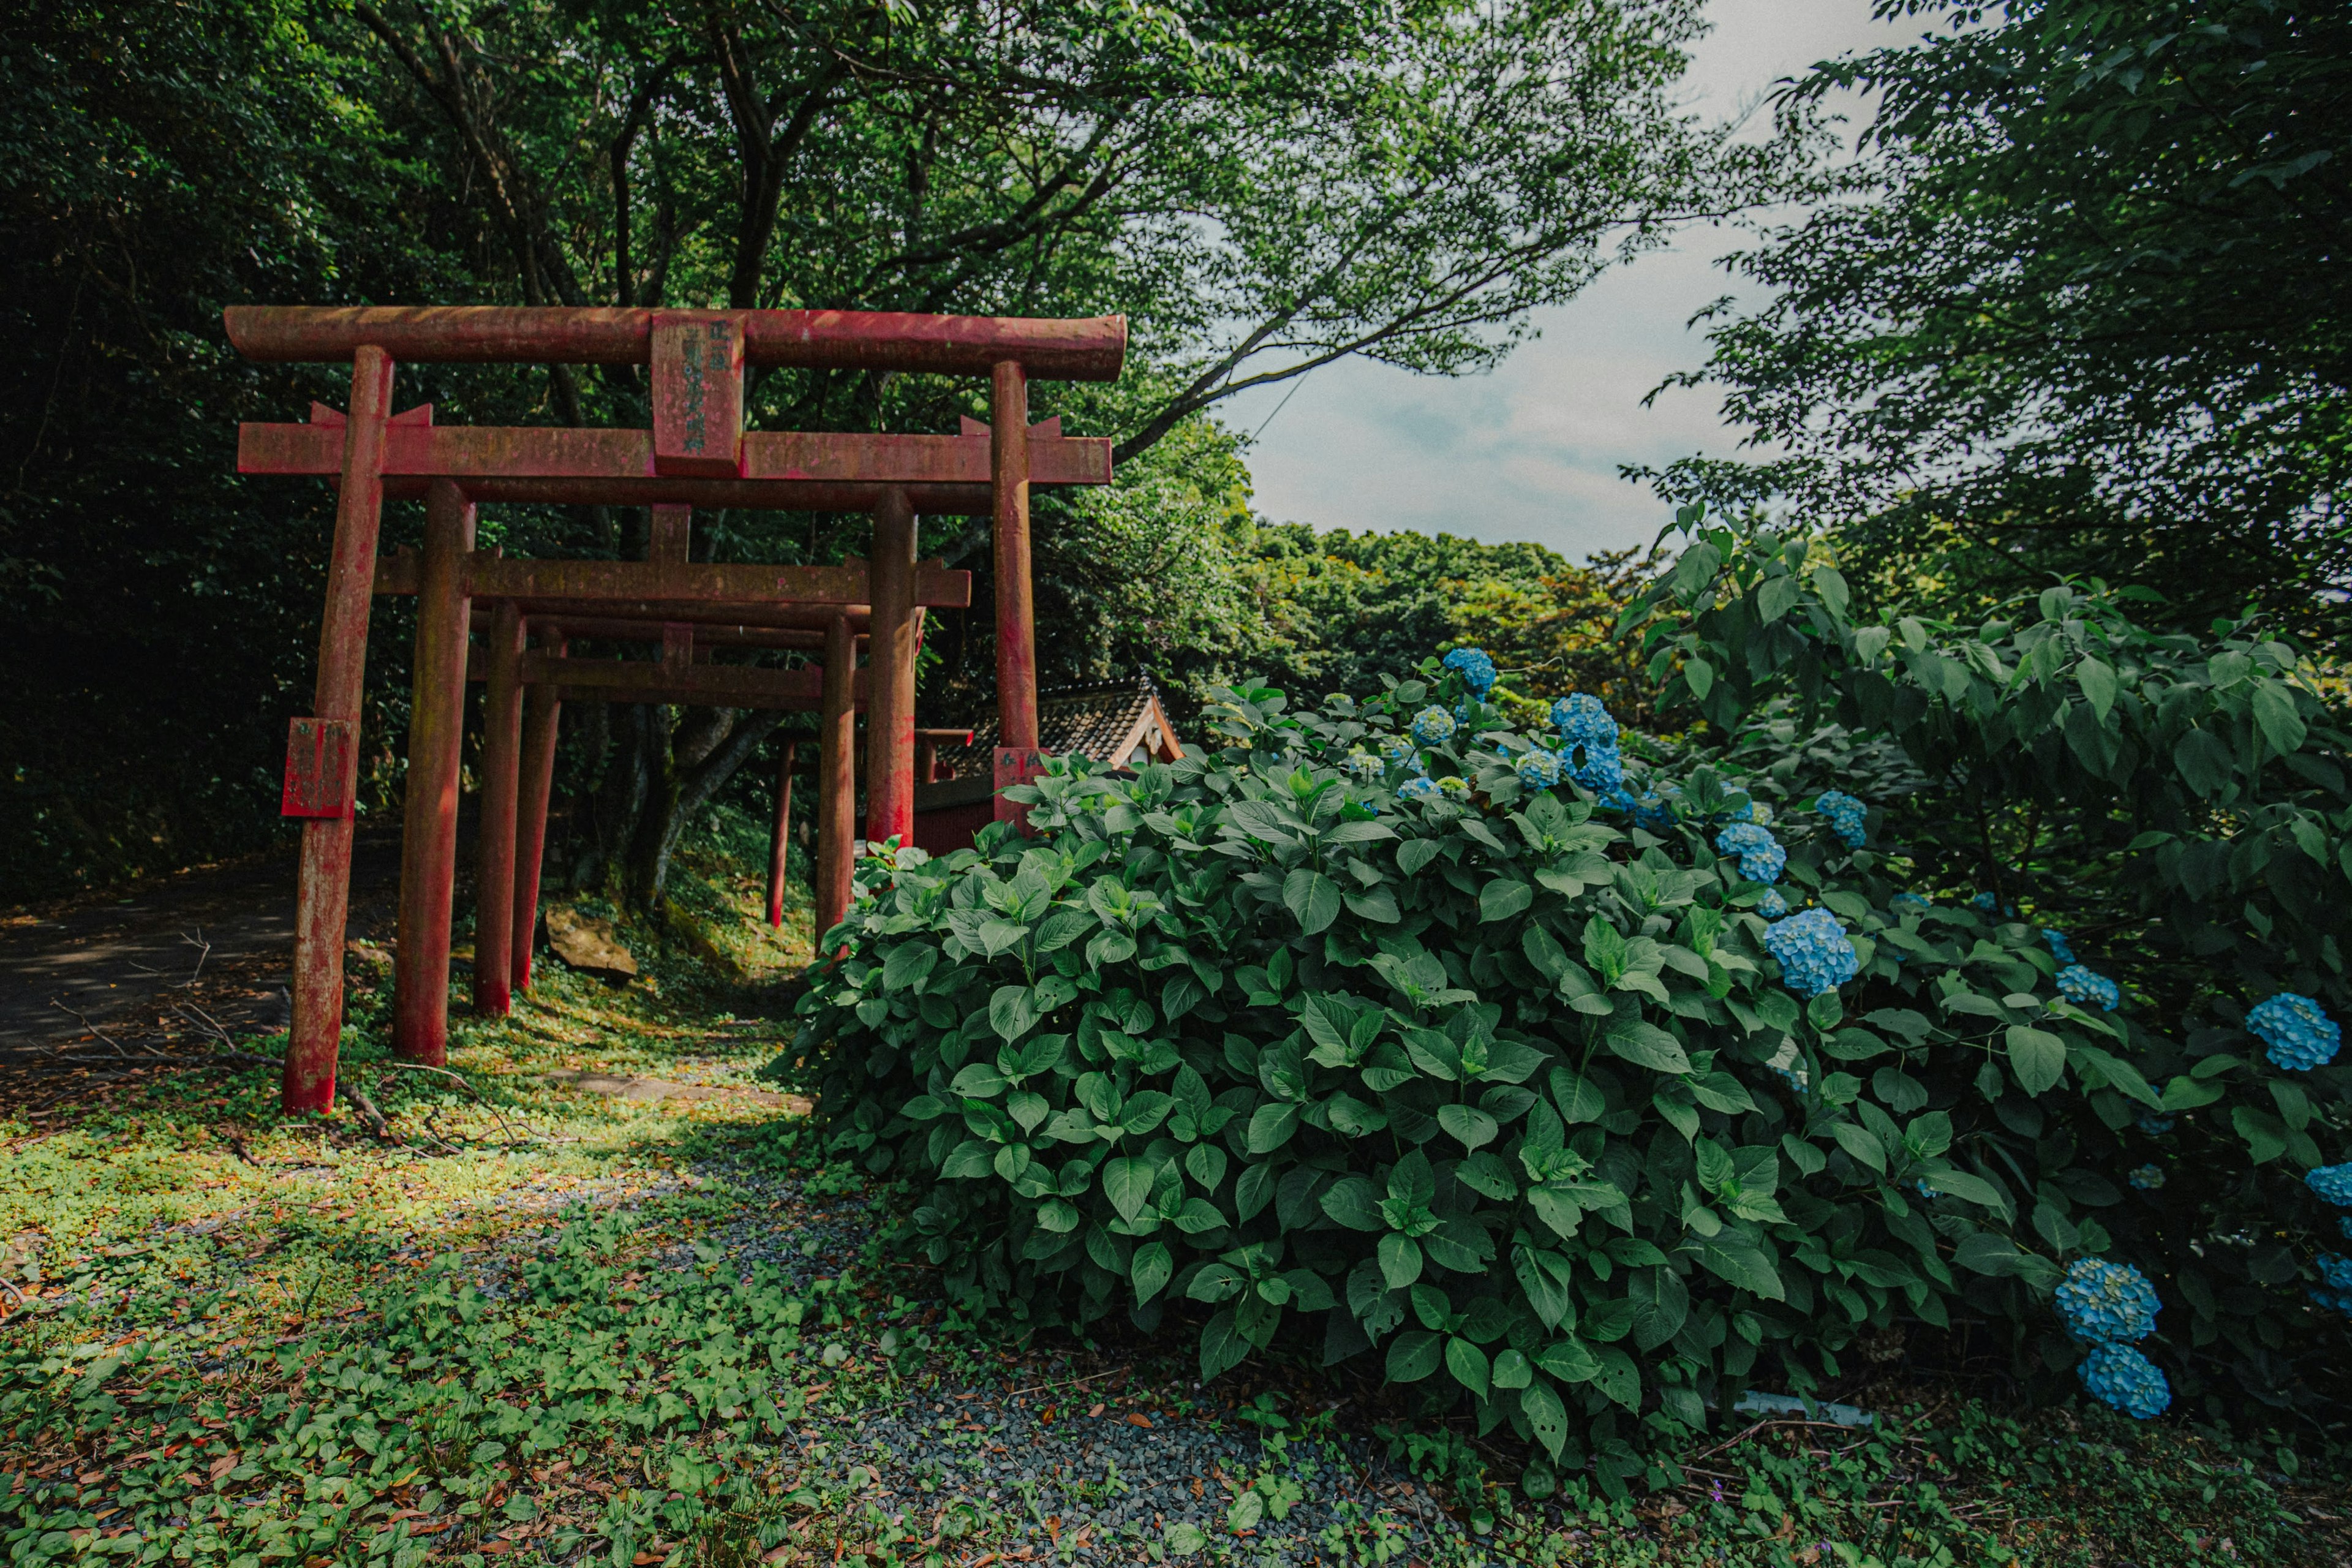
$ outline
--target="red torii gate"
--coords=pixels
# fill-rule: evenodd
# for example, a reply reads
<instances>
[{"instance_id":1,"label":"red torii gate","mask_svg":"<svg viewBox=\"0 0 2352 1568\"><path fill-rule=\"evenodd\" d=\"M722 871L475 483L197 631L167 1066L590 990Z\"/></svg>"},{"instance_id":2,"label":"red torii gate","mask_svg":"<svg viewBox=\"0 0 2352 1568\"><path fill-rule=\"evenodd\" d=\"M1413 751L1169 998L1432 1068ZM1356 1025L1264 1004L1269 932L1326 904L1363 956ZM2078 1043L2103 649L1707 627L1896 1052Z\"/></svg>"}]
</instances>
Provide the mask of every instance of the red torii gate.
<instances>
[{"instance_id":1,"label":"red torii gate","mask_svg":"<svg viewBox=\"0 0 2352 1568\"><path fill-rule=\"evenodd\" d=\"M986 513L993 519L1000 714L999 787L1036 768L1036 705L1027 507L1030 484L1108 482L1108 441L1063 438L1056 421L1027 425L1028 379L1115 379L1124 358L1124 320L1048 321L823 311L691 311L547 307L233 307L224 313L230 341L251 359L353 363L349 414L315 406L310 424L242 426L239 471L336 477L341 484L313 716L292 721L286 814L307 817L300 868L291 1027L282 1099L288 1110L323 1110L332 1103L367 621L383 499L423 492L427 501L426 547L415 574L420 600L418 711L412 721L411 828L424 819L448 847L413 896L425 910L419 948L438 930L444 1037L449 879L454 873L455 766L418 777L414 756L456 761L470 597L504 599L515 628L523 611L597 607L629 619L757 621L752 607L824 607L842 640L852 607L866 610L875 662L873 823L910 829L915 513ZM684 561L682 516L674 558L643 563L519 562L473 552L473 507L485 500L875 511L877 544L870 569L694 565ZM396 360L430 363L637 363L652 367L652 430L435 428L429 406L391 414ZM990 374L992 419L957 437L745 433L742 374L747 364ZM414 973L435 967L404 931L401 963ZM407 1053L436 1057L444 1038L401 1038Z\"/></svg>"}]
</instances>

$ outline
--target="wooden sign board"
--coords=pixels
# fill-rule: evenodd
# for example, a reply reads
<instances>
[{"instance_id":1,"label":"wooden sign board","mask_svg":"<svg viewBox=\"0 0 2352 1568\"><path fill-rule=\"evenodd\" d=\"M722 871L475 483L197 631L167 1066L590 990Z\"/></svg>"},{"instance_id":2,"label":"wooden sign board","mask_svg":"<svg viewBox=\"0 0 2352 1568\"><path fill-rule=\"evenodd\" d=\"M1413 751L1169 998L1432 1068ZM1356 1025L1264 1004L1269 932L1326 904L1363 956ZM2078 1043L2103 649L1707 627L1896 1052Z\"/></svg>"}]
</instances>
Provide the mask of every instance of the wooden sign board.
<instances>
[{"instance_id":1,"label":"wooden sign board","mask_svg":"<svg viewBox=\"0 0 2352 1568\"><path fill-rule=\"evenodd\" d=\"M357 727L352 721L299 717L291 721L281 803L282 817L341 819L353 815Z\"/></svg>"},{"instance_id":2,"label":"wooden sign board","mask_svg":"<svg viewBox=\"0 0 2352 1568\"><path fill-rule=\"evenodd\" d=\"M651 362L655 473L664 476L732 479L740 476L743 430L743 339L740 321L730 313L657 313L652 327Z\"/></svg>"},{"instance_id":3,"label":"wooden sign board","mask_svg":"<svg viewBox=\"0 0 2352 1568\"><path fill-rule=\"evenodd\" d=\"M1013 821L1024 837L1034 837L1037 834L1027 819L1030 807L1005 800L1003 791L1011 785L1029 784L1046 772L1046 754L1035 748L998 746L994 752L994 810L996 821Z\"/></svg>"}]
</instances>

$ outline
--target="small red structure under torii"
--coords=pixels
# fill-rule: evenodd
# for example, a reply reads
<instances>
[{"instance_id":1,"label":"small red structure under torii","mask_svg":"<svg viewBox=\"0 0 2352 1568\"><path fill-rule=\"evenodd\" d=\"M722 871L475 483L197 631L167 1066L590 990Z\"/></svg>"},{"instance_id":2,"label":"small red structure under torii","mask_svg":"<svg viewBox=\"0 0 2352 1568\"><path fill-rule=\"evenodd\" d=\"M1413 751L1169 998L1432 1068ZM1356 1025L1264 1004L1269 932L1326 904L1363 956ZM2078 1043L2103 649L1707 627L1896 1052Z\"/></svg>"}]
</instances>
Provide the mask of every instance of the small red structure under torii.
<instances>
[{"instance_id":1,"label":"small red structure under torii","mask_svg":"<svg viewBox=\"0 0 2352 1568\"><path fill-rule=\"evenodd\" d=\"M918 605L969 603L969 575L923 570L914 559L916 513L986 513L993 520L999 698L998 787L1034 770L1038 732L1027 499L1031 484L1108 482L1108 442L1062 437L1056 421L1027 424L1029 379L1115 379L1125 356L1124 320L1051 321L853 312L467 307L233 307L224 314L231 342L257 361L351 362L353 389L347 413L315 406L307 425L247 425L240 430L240 472L328 476L341 481L313 715L292 722L284 810L306 819L298 900L293 1022L281 1098L289 1111L330 1107L342 1016L342 959L369 601L380 586L376 540L385 495L424 495L428 507L425 548L409 574L420 604L395 1004L395 1049L431 1061L446 1052L446 978L465 670L472 598L492 600L493 742L520 754L498 805L505 841L535 838L524 800L552 748L552 724L520 712L528 618L560 637L563 618L805 628L825 632L828 716L838 706L844 735L824 784L845 787L855 618L869 645L869 836L912 833L913 653ZM654 416L650 430L436 428L428 407L392 413L394 365L398 362L647 364ZM989 375L992 421L956 436L750 433L742 426L747 364ZM684 558L685 509L693 506L872 511L876 518L875 561L839 568L691 563ZM473 550L474 508L483 501L654 505L658 557L643 563L511 561Z\"/></svg>"}]
</instances>

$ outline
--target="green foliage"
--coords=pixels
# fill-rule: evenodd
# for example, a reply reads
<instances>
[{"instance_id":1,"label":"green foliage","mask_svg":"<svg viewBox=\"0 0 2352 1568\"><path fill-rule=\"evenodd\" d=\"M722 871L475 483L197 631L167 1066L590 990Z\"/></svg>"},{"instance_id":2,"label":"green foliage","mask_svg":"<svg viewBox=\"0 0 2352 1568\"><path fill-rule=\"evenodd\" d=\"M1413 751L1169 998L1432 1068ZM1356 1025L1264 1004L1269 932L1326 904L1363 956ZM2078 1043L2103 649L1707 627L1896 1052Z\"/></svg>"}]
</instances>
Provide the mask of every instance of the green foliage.
<instances>
[{"instance_id":1,"label":"green foliage","mask_svg":"<svg viewBox=\"0 0 2352 1568\"><path fill-rule=\"evenodd\" d=\"M1258 621L1247 548L1228 539L1237 469L1207 415L1234 393L1357 353L1435 374L1475 371L1507 353L1533 307L1561 301L1674 219L1784 194L1802 173L1798 142L1755 147L1684 114L1675 87L1701 24L1697 0L1127 6L1087 0L926 7L919 23L862 0L694 13L639 5L401 7L36 0L15 10L0 77L0 311L17 347L0 373L0 669L14 697L0 722L0 897L26 898L258 847L272 836L286 719L307 710L332 507L327 486L236 478L235 426L347 399L333 367L252 367L228 352L217 314L225 303L415 302L771 307L1129 317L1136 353L1113 386L1038 385L1031 413L1118 440L1121 465L1169 446L1117 499L1039 508L1043 667L1078 679L1150 663L1180 679L1252 667ZM623 865L635 902L657 894L675 828L740 766L758 722L708 711L683 721L582 710L561 776L589 841L568 856L583 883ZM444 422L643 426L647 387L637 369L401 366L399 404L435 403ZM772 370L747 387L750 423L766 429L942 430L985 407L971 379ZM924 695L976 709L993 678L986 527L927 517L921 549L979 571L974 612L947 618ZM866 554L866 520L711 510L697 517L695 558L793 563ZM481 542L518 554L638 558L646 523L635 508L491 508ZM362 807L397 806L406 715L406 611L379 605L362 748ZM387 515L386 546L414 540L413 504Z\"/></svg>"},{"instance_id":2,"label":"green foliage","mask_svg":"<svg viewBox=\"0 0 2352 1568\"><path fill-rule=\"evenodd\" d=\"M2340 1018L2352 1005L2342 946L2352 879L2352 795L2344 770L2347 737L2308 659L2291 643L2227 622L2208 640L2148 633L2096 585L2053 585L1979 626L1851 618L1843 577L1807 540L1708 527L1686 509L1693 541L1678 565L1628 611L1670 705L1691 706L1733 735L1728 758L1779 773L1783 792L1855 774L1850 731L1884 735L1901 750L1872 760L1886 805L1877 832L1918 868L1923 889L1982 889L2004 910L2021 905L2128 985L2137 1004L2113 1021L2152 1098L2119 1079L2079 1108L2061 1095L2034 1127L2100 1175L2095 1195L2123 1255L2158 1279L2168 1309L2187 1308L2187 1331L2173 1337L2198 1389L2259 1389L2268 1399L2310 1401L2336 1362L2327 1320L2303 1297L2314 1254L2338 1246L2331 1213L2303 1187L2301 1173L2342 1153L2352 1114L2352 1065L2289 1072L2270 1062L2243 1026L2247 1007L2282 990L2313 996ZM2126 1196L2116 1178L2149 1162L2183 1180ZM2131 1099L2178 1121L2169 1134L2143 1131ZM1776 736L1741 716L1774 705L1788 715ZM1810 755L1794 739L1827 721Z\"/></svg>"},{"instance_id":3,"label":"green foliage","mask_svg":"<svg viewBox=\"0 0 2352 1568\"><path fill-rule=\"evenodd\" d=\"M1757 1374L1809 1386L1864 1330L1904 1315L1942 1324L1958 1299L2032 1332L2064 1257L2105 1247L2105 1227L2034 1170L2066 1154L2043 1142L2036 1098L2070 1070L2085 1091L2153 1103L2111 1022L2053 994L2053 960L2028 927L1959 910L1897 910L1882 859L1798 818L1788 826L1791 898L1815 897L1853 934L1861 980L1803 1004L1782 986L1753 907L1764 891L1709 847L1713 828L1751 802L1706 766L1680 777L1676 814L1653 830L1612 826L1570 792L1522 793L1510 762L1529 744L1448 679L1299 710L1262 687L1225 692L1212 717L1223 750L1119 778L1066 761L1030 789L1036 844L992 828L972 851L867 864L863 897L823 946L850 949L810 990L796 1052L827 1048L835 1145L916 1184L910 1237L961 1295L1024 1321L1087 1322L1120 1309L1150 1327L1173 1300L1208 1309L1198 1355L1213 1377L1285 1331L1319 1330L1327 1362L1375 1352L1385 1373L1580 1462L1625 1443L1633 1412L1696 1428ZM1342 767L1432 699L1464 704L1459 745L1422 753L1461 791L1415 804L1406 765Z\"/></svg>"},{"instance_id":4,"label":"green foliage","mask_svg":"<svg viewBox=\"0 0 2352 1568\"><path fill-rule=\"evenodd\" d=\"M1856 544L1941 556L1946 594L1983 585L1998 597L2072 570L2161 588L2191 626L2249 601L2306 612L2347 568L2341 509L2352 427L2343 363L2349 318L2341 240L2352 214L2352 22L2342 7L2252 0L2022 0L1993 9L1924 0L1886 9L1951 21L1921 41L1817 67L1792 92L1792 110L1858 84L1879 99L1848 189L1735 261L1763 299L1714 328L1709 365L1682 380L1722 383L1727 416L1791 455L1750 472L1696 460L1676 467L1669 488L1727 499L1778 488L1810 518L1851 527Z\"/></svg>"},{"instance_id":5,"label":"green foliage","mask_svg":"<svg viewBox=\"0 0 2352 1568\"><path fill-rule=\"evenodd\" d=\"M1580 568L1544 546L1525 542L1488 544L1447 534L1319 532L1301 524L1263 525L1255 531L1267 616L1283 637L1261 667L1288 690L1370 690L1384 672L1410 668L1431 647L1464 640L1485 647L1507 672L1506 688L1545 700L1579 689L1600 694L1628 718L1646 710L1652 689L1611 636L1617 615L1656 563L1655 556L1637 563L1634 552L1602 552Z\"/></svg>"}]
</instances>

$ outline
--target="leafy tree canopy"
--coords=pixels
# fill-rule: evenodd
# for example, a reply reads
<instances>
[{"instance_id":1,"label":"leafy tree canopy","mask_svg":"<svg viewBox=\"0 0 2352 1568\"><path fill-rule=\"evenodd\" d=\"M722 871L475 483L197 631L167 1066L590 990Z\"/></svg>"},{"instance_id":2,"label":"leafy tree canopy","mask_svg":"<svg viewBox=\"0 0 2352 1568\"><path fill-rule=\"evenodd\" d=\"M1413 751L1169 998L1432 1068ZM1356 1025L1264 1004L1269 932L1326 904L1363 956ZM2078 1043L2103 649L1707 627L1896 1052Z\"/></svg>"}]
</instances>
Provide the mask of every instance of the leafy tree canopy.
<instances>
[{"instance_id":1,"label":"leafy tree canopy","mask_svg":"<svg viewBox=\"0 0 2352 1568\"><path fill-rule=\"evenodd\" d=\"M1739 501L1774 489L1878 552L1899 546L1926 563L1920 586L1948 593L1990 577L1990 595L2043 585L2054 568L2147 584L2170 596L2187 625L2239 610L2249 597L2299 608L2344 581L2347 561L2340 495L2352 456L2352 301L2342 260L2352 204L2352 21L2341 7L2268 0L2023 0L2000 7L1890 0L1879 12L1952 22L1948 36L1821 66L1790 90L1792 107L1853 86L1878 92L1881 102L1844 193L1733 260L1737 272L1771 291L1755 309L1718 308L1708 365L1676 381L1723 384L1729 416L1787 456L1749 468L1691 460L1670 470L1670 489Z\"/></svg>"},{"instance_id":2,"label":"leafy tree canopy","mask_svg":"<svg viewBox=\"0 0 2352 1568\"><path fill-rule=\"evenodd\" d=\"M784 306L1130 317L1137 350L1115 387L1040 387L1033 414L1113 437L1135 479L1121 496L1040 509L1040 592L1047 666L1092 660L1108 627L1179 668L1256 638L1240 588L1222 581L1234 469L1230 445L1194 427L1227 395L1356 353L1435 374L1491 365L1548 305L1678 224L1805 188L1807 137L1742 146L1676 105L1685 47L1703 30L1699 0L1417 0L1262 7L1202 0L1142 9L1076 0L993 5L811 0L792 4L489 5L361 0L349 6L42 0L15 17L0 77L0 277L18 352L0 372L0 656L20 700L4 722L15 772L0 783L0 845L23 889L178 862L265 836L284 717L305 707L329 515L323 489L234 479L233 425L343 398L331 373L242 364L219 338L226 302L442 301ZM588 871L625 859L637 892L656 889L681 806L709 796L758 741L734 717L616 711L608 726L586 714L567 778L599 793ZM642 424L641 372L403 367L398 394L462 422ZM939 429L977 408L982 388L932 378L775 372L751 388L752 423L764 428ZM721 559L830 560L864 550L863 520L727 514L698 520L697 551ZM484 537L522 554L635 555L645 520L613 509L499 509ZM958 658L927 674L927 694L977 696L990 667L986 534L942 519L922 542L982 572L974 616L937 640ZM394 609L370 658L369 793L379 808L397 793L407 636ZM1120 584L1109 566L1186 565Z\"/></svg>"}]
</instances>

